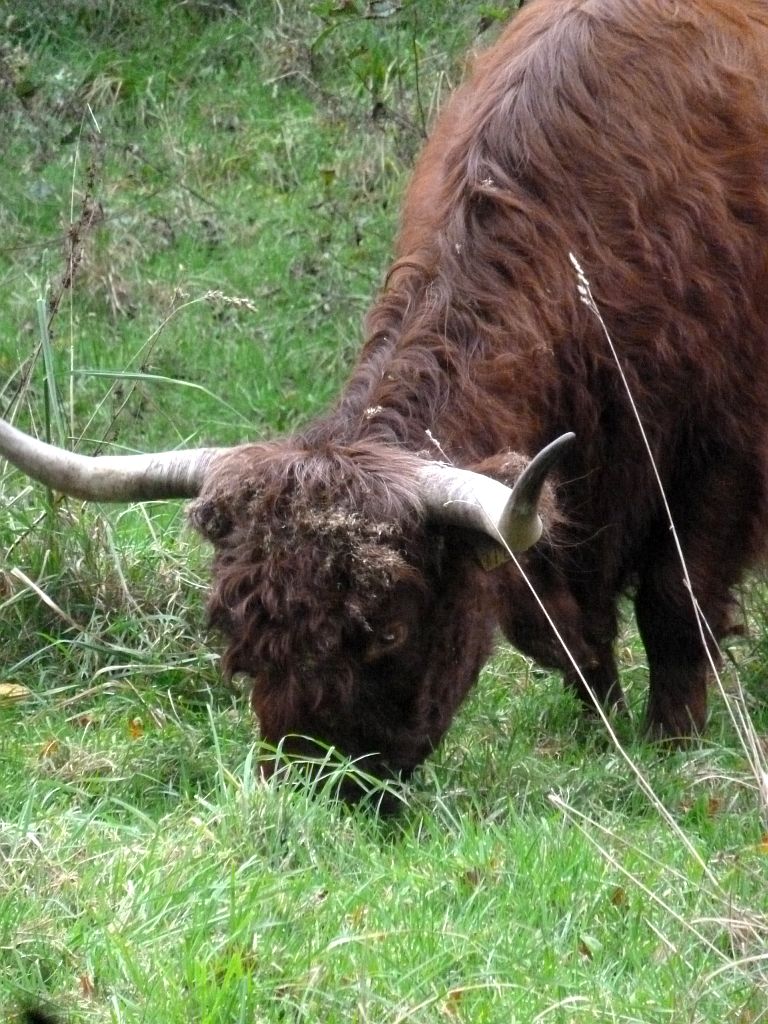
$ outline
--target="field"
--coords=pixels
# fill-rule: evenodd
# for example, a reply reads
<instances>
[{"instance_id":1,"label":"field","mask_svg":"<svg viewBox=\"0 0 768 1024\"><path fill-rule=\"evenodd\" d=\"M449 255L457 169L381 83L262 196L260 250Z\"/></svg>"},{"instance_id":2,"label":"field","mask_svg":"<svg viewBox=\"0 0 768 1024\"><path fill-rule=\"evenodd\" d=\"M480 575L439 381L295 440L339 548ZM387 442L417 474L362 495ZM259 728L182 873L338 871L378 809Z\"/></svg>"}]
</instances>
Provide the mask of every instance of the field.
<instances>
[{"instance_id":1,"label":"field","mask_svg":"<svg viewBox=\"0 0 768 1024\"><path fill-rule=\"evenodd\" d=\"M633 720L587 724L559 682L508 648L499 649L441 748L408 785L390 787L401 813L387 819L294 784L263 784L258 773L259 742L241 681L224 682L217 668L220 641L205 628L208 551L187 527L180 503L101 508L48 494L2 464L0 481L0 1020L12 1020L24 1004L51 1005L72 1022L468 1024L768 1022L768 812L758 787L768 748L768 645L764 586L753 580L742 597L749 631L729 644L707 738L687 750L662 750L639 736L647 673L628 607L619 648ZM330 404L360 344L362 318L386 271L407 172L441 100L461 77L466 51L492 41L509 4L459 0L188 0L64 0L56 6L17 0L0 36L0 227L0 413L39 435L92 454L267 438L296 426ZM755 732L733 720L728 707L743 708Z\"/></svg>"}]
</instances>

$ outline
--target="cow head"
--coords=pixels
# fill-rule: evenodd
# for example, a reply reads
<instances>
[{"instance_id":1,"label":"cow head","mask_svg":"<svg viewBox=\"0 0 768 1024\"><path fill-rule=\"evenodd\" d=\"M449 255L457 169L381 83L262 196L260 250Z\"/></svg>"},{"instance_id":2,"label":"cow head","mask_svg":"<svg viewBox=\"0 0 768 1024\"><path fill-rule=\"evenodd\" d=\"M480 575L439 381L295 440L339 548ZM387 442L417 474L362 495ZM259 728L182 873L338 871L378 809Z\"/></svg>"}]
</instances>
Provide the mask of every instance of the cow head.
<instances>
[{"instance_id":1,"label":"cow head","mask_svg":"<svg viewBox=\"0 0 768 1024\"><path fill-rule=\"evenodd\" d=\"M291 754L318 756L324 747L334 747L375 776L408 775L437 745L490 650L494 621L488 605L489 585L481 564L490 568L510 551L522 551L537 540L542 528L537 509L547 473L572 435L556 440L525 466L512 488L484 475L427 461L407 451L373 441L308 446L292 440L220 450L208 449L141 456L89 458L54 449L0 422L0 451L30 474L56 489L85 498L124 500L174 495L192 497L190 521L214 547L213 583L209 605L211 621L228 639L223 663L226 673L243 673L252 680L252 701L265 740Z\"/></svg>"}]
</instances>

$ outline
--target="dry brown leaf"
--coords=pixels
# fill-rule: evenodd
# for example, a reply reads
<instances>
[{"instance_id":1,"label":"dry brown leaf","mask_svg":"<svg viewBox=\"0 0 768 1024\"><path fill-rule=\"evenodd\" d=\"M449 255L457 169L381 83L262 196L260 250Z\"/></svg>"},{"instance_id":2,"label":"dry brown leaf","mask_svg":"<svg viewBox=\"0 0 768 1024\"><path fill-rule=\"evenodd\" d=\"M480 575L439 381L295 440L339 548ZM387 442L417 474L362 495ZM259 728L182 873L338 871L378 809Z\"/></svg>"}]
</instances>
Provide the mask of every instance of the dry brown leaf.
<instances>
[{"instance_id":1,"label":"dry brown leaf","mask_svg":"<svg viewBox=\"0 0 768 1024\"><path fill-rule=\"evenodd\" d=\"M625 889L622 887L618 887L613 891L610 902L617 907L625 905L627 901L627 895Z\"/></svg>"},{"instance_id":2,"label":"dry brown leaf","mask_svg":"<svg viewBox=\"0 0 768 1024\"><path fill-rule=\"evenodd\" d=\"M82 713L84 714L77 715L69 720L72 724L79 726L80 728L87 729L99 726L102 722L98 716L88 713Z\"/></svg>"},{"instance_id":3,"label":"dry brown leaf","mask_svg":"<svg viewBox=\"0 0 768 1024\"><path fill-rule=\"evenodd\" d=\"M60 749L60 744L58 740L53 739L44 743L40 750L40 760L53 760Z\"/></svg>"},{"instance_id":4,"label":"dry brown leaf","mask_svg":"<svg viewBox=\"0 0 768 1024\"><path fill-rule=\"evenodd\" d=\"M449 1017L454 1018L458 1016L460 1009L460 1004L464 994L464 989L457 989L449 991L442 1007L443 1013Z\"/></svg>"},{"instance_id":5,"label":"dry brown leaf","mask_svg":"<svg viewBox=\"0 0 768 1024\"><path fill-rule=\"evenodd\" d=\"M478 887L483 883L484 877L482 871L478 868L470 868L463 873L463 879L467 886L474 888Z\"/></svg>"},{"instance_id":6,"label":"dry brown leaf","mask_svg":"<svg viewBox=\"0 0 768 1024\"><path fill-rule=\"evenodd\" d=\"M15 681L10 680L8 681L0 682L0 706L4 703L14 703L26 700L32 696L32 691L27 687Z\"/></svg>"}]
</instances>

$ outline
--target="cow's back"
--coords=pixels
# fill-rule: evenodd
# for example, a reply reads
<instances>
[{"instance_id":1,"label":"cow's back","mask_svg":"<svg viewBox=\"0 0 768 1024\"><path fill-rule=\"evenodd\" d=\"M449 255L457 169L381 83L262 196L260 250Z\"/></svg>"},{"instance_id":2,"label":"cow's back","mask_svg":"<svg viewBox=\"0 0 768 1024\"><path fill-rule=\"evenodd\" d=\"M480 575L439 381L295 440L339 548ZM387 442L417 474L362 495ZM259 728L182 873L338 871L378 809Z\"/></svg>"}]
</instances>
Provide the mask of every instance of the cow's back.
<instances>
[{"instance_id":1,"label":"cow's back","mask_svg":"<svg viewBox=\"0 0 768 1024\"><path fill-rule=\"evenodd\" d=\"M477 352L476 380L491 379L493 362L516 360L532 431L547 432L547 410L537 411L527 364L545 377L549 407L557 389L557 425L577 430L587 447L607 443L594 428L605 385L607 405L619 401L610 352L594 317L579 304L569 252L581 262L661 451L681 421L706 426L714 420L727 443L751 442L768 420L768 355L766 348L768 257L768 4L711 0L534 0L517 15L496 45L477 59L473 74L449 103L424 150L406 198L397 255L407 264L415 259L447 299L478 310L478 334L484 319L495 326ZM587 463L601 455L581 448ZM535 447L540 436L521 439Z\"/></svg>"}]
</instances>

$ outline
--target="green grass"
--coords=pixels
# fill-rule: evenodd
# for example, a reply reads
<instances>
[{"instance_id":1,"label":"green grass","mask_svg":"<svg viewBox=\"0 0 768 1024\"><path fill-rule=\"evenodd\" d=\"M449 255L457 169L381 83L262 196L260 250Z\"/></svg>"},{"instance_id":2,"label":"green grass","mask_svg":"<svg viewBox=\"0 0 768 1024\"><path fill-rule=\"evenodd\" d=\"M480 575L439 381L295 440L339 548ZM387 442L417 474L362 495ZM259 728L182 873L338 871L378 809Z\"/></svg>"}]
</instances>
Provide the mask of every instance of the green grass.
<instances>
[{"instance_id":1,"label":"green grass","mask_svg":"<svg viewBox=\"0 0 768 1024\"><path fill-rule=\"evenodd\" d=\"M646 679L642 652L629 620L619 649L635 721L614 723L626 758L601 728L584 722L558 682L507 649L491 663L442 747L411 783L390 793L402 809L393 819L337 805L332 789L346 766L329 762L327 790L313 794L292 783L264 785L255 769L260 747L243 692L217 675L218 640L206 633L203 610L208 553L185 527L182 508L172 503L109 510L51 498L5 468L0 477L0 683L26 686L28 699L0 704L0 1017L29 999L48 999L73 1021L154 1022L554 1022L755 1022L768 1020L768 853L754 776L720 699L706 741L688 751L664 752L637 738ZM332 400L360 344L360 320L386 269L403 184L430 113L460 72L466 48L494 35L496 5L464 0L370 4L327 2L60 3L53 9L26 1L15 4L0 42L0 118L6 143L0 171L0 409L25 426L94 452L266 437L295 426ZM763 588L746 594L752 637L734 643L724 680L745 682L758 736L768 736ZM49 332L39 330L38 299L59 301ZM72 250L76 264L73 286L61 287Z\"/></svg>"}]
</instances>

